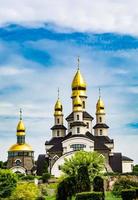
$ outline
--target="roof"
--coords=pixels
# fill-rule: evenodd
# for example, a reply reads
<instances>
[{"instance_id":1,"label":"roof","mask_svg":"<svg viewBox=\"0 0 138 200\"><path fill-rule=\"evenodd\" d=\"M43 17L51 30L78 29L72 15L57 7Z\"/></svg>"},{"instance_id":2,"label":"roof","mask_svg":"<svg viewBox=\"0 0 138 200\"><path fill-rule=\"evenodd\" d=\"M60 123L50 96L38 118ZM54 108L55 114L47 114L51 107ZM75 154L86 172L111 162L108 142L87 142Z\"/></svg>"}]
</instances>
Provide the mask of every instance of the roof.
<instances>
[{"instance_id":1,"label":"roof","mask_svg":"<svg viewBox=\"0 0 138 200\"><path fill-rule=\"evenodd\" d=\"M71 128L75 126L88 126L83 122L77 121L70 124L70 126Z\"/></svg>"},{"instance_id":2,"label":"roof","mask_svg":"<svg viewBox=\"0 0 138 200\"><path fill-rule=\"evenodd\" d=\"M53 130L58 129L62 129L67 130L67 128L63 125L55 125L50 129Z\"/></svg>"},{"instance_id":3,"label":"roof","mask_svg":"<svg viewBox=\"0 0 138 200\"><path fill-rule=\"evenodd\" d=\"M83 112L83 119L86 118L84 119L89 119L93 120L94 119L88 112L84 111ZM68 121L73 120L73 112L65 119Z\"/></svg>"},{"instance_id":4,"label":"roof","mask_svg":"<svg viewBox=\"0 0 138 200\"><path fill-rule=\"evenodd\" d=\"M110 127L103 123L99 123L97 124L93 127L93 129L100 128L106 128L106 129Z\"/></svg>"},{"instance_id":5,"label":"roof","mask_svg":"<svg viewBox=\"0 0 138 200\"><path fill-rule=\"evenodd\" d=\"M116 172L122 173L122 154L120 153L113 153L113 155L110 155L109 158L109 163L113 171Z\"/></svg>"},{"instance_id":6,"label":"roof","mask_svg":"<svg viewBox=\"0 0 138 200\"><path fill-rule=\"evenodd\" d=\"M63 142L64 141L71 138L73 138L77 137L75 138L80 137L89 139L93 140L86 135L80 134L71 135L73 134L71 132L63 138Z\"/></svg>"},{"instance_id":7,"label":"roof","mask_svg":"<svg viewBox=\"0 0 138 200\"><path fill-rule=\"evenodd\" d=\"M52 137L51 140L45 142L45 145L54 145L62 141L63 139L63 137Z\"/></svg>"},{"instance_id":8,"label":"roof","mask_svg":"<svg viewBox=\"0 0 138 200\"><path fill-rule=\"evenodd\" d=\"M131 158L124 156L122 156L122 161L133 161Z\"/></svg>"},{"instance_id":9,"label":"roof","mask_svg":"<svg viewBox=\"0 0 138 200\"><path fill-rule=\"evenodd\" d=\"M25 151L29 152L27 151L33 151L31 146L28 144L27 143L23 144L17 144L19 143L15 144L10 147L8 151L11 152Z\"/></svg>"}]
</instances>

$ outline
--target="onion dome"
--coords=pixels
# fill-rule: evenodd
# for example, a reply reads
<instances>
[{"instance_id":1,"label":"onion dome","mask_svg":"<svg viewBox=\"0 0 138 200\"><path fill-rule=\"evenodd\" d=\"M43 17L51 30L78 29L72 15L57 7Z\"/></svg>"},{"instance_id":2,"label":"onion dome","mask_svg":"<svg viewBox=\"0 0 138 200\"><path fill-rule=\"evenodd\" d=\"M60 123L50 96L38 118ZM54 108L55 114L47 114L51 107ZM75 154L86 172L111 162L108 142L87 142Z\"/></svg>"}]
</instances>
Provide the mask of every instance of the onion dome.
<instances>
[{"instance_id":1,"label":"onion dome","mask_svg":"<svg viewBox=\"0 0 138 200\"><path fill-rule=\"evenodd\" d=\"M96 114L104 114L105 112L105 108L103 100L101 99L100 88L99 90L99 98L96 105Z\"/></svg>"},{"instance_id":2,"label":"onion dome","mask_svg":"<svg viewBox=\"0 0 138 200\"><path fill-rule=\"evenodd\" d=\"M86 90L86 83L84 79L81 74L80 70L78 69L76 73L72 82L72 90L77 90L75 89L79 90L77 89L82 89Z\"/></svg>"},{"instance_id":3,"label":"onion dome","mask_svg":"<svg viewBox=\"0 0 138 200\"><path fill-rule=\"evenodd\" d=\"M61 100L60 102L59 97L55 105L54 110L55 110L54 114L55 116L60 115L62 115L62 109L63 111Z\"/></svg>"},{"instance_id":4,"label":"onion dome","mask_svg":"<svg viewBox=\"0 0 138 200\"><path fill-rule=\"evenodd\" d=\"M77 95L74 100L73 103L73 110L74 112L81 111L82 111L82 103L81 99L78 94Z\"/></svg>"},{"instance_id":5,"label":"onion dome","mask_svg":"<svg viewBox=\"0 0 138 200\"><path fill-rule=\"evenodd\" d=\"M31 146L25 143L26 144L16 144L12 145L8 151L10 152L23 151L33 151Z\"/></svg>"}]
</instances>

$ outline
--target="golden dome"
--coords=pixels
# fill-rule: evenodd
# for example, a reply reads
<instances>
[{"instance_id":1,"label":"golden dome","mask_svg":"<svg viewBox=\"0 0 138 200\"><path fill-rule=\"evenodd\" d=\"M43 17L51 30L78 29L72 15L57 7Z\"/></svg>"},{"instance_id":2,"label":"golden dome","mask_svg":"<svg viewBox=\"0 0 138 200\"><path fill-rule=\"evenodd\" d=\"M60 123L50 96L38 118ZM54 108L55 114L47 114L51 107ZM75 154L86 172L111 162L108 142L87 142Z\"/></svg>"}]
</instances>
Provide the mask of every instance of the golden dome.
<instances>
[{"instance_id":1,"label":"golden dome","mask_svg":"<svg viewBox=\"0 0 138 200\"><path fill-rule=\"evenodd\" d=\"M96 105L96 112L97 114L101 113L105 113L105 110L103 109L105 109L103 100L99 97L99 98Z\"/></svg>"},{"instance_id":2,"label":"golden dome","mask_svg":"<svg viewBox=\"0 0 138 200\"><path fill-rule=\"evenodd\" d=\"M31 146L25 143L26 144L16 144L12 145L8 151L33 151Z\"/></svg>"},{"instance_id":3,"label":"golden dome","mask_svg":"<svg viewBox=\"0 0 138 200\"><path fill-rule=\"evenodd\" d=\"M72 82L72 88L73 90L78 89L86 89L86 83L84 79L81 74L80 70L78 69L76 73Z\"/></svg>"},{"instance_id":4,"label":"golden dome","mask_svg":"<svg viewBox=\"0 0 138 200\"><path fill-rule=\"evenodd\" d=\"M82 103L81 99L78 94L77 95L73 102L73 110L77 112L78 111L82 111Z\"/></svg>"},{"instance_id":5,"label":"golden dome","mask_svg":"<svg viewBox=\"0 0 138 200\"><path fill-rule=\"evenodd\" d=\"M25 128L24 124L22 120L20 120L17 126L17 135L25 135Z\"/></svg>"},{"instance_id":6,"label":"golden dome","mask_svg":"<svg viewBox=\"0 0 138 200\"><path fill-rule=\"evenodd\" d=\"M60 100L59 101L59 97L56 103L54 108L55 110L54 115L62 115L62 104Z\"/></svg>"}]
</instances>

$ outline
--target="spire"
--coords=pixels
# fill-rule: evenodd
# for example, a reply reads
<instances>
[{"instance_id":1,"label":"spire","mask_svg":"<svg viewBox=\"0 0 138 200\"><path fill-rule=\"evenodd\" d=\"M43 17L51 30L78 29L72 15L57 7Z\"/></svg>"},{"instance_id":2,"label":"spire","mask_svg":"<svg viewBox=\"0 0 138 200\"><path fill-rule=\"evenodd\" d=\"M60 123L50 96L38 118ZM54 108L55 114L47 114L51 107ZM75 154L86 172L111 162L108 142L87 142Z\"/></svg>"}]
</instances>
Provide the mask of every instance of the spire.
<instances>
[{"instance_id":1,"label":"spire","mask_svg":"<svg viewBox=\"0 0 138 200\"><path fill-rule=\"evenodd\" d=\"M80 57L78 55L78 60L77 58L78 64L77 68L79 71L80 67Z\"/></svg>"},{"instance_id":2,"label":"spire","mask_svg":"<svg viewBox=\"0 0 138 200\"><path fill-rule=\"evenodd\" d=\"M17 135L25 135L25 128L24 124L22 120L22 110L20 107L20 115L19 119L20 119L18 124L17 127Z\"/></svg>"},{"instance_id":3,"label":"spire","mask_svg":"<svg viewBox=\"0 0 138 200\"><path fill-rule=\"evenodd\" d=\"M58 89L58 100L59 98L59 87Z\"/></svg>"},{"instance_id":4,"label":"spire","mask_svg":"<svg viewBox=\"0 0 138 200\"><path fill-rule=\"evenodd\" d=\"M22 109L20 107L20 120L22 120Z\"/></svg>"},{"instance_id":5,"label":"spire","mask_svg":"<svg viewBox=\"0 0 138 200\"><path fill-rule=\"evenodd\" d=\"M101 97L101 88L99 88L99 100Z\"/></svg>"}]
</instances>

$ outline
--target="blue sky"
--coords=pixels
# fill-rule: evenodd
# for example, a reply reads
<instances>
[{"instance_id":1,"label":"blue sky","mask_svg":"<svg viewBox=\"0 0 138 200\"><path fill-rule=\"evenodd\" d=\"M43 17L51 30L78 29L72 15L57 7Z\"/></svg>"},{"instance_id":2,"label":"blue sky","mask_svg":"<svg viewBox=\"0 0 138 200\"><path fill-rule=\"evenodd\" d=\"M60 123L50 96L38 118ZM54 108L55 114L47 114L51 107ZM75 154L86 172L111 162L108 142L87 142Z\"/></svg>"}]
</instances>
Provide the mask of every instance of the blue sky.
<instances>
[{"instance_id":1,"label":"blue sky","mask_svg":"<svg viewBox=\"0 0 138 200\"><path fill-rule=\"evenodd\" d=\"M44 145L45 140L50 138L51 134L50 128L53 124L53 109L57 96L57 88L60 87L60 97L63 103L64 112L65 118L71 111L71 83L77 67L77 56L80 55L80 69L87 83L87 92L88 96L87 107L88 112L95 117L95 108L98 95L98 89L100 86L102 93L102 97L105 103L107 114L107 123L110 127L109 136L115 139L115 151L120 152L132 158L138 163L137 151L138 131L138 57L138 31L136 26L138 19L138 14L135 8L138 3L135 1L130 5L129 1L112 1L104 0L104 6L105 10L103 12L100 1L79 1L75 1L73 7L70 1L59 1L58 6L55 0L51 3L48 1L22 1L22 3L17 2L9 7L8 0L0 8L1 13L0 28L0 133L1 159L5 160L7 156L7 150L12 144L16 142L16 126L18 122L20 106L23 110L23 116L26 127L27 134L26 139L33 147L35 151L36 159L38 154L45 152ZM93 12L90 11L93 7ZM133 14L131 10L133 7Z\"/></svg>"}]
</instances>

